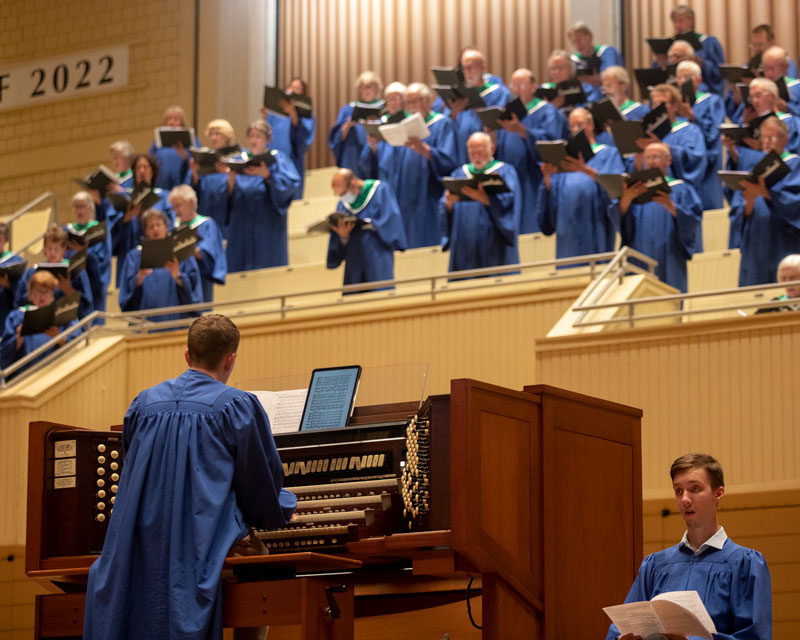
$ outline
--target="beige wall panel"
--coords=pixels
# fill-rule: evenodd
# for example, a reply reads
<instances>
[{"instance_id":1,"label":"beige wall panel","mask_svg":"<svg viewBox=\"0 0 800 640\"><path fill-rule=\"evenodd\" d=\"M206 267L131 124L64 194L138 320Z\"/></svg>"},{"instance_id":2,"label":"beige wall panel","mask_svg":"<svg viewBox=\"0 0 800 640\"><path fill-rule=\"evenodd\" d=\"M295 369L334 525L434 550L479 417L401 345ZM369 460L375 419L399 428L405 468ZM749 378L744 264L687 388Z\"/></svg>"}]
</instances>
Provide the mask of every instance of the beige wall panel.
<instances>
[{"instance_id":1,"label":"beige wall panel","mask_svg":"<svg viewBox=\"0 0 800 640\"><path fill-rule=\"evenodd\" d=\"M487 52L491 71L507 79L516 67L530 66L539 77L543 77L547 55L554 48L565 46L569 14L568 3L555 0L500 0L490 3L480 0L321 0L316 2L281 0L279 5L281 30L279 38L279 82L283 83L298 73L308 79L317 114L317 135L308 157L308 168L333 165L333 157L327 145L327 136L341 106L354 98L352 87L355 77L365 69L374 69L387 84L394 80L432 82L431 66L455 64L460 48L473 44Z\"/></svg>"}]
</instances>

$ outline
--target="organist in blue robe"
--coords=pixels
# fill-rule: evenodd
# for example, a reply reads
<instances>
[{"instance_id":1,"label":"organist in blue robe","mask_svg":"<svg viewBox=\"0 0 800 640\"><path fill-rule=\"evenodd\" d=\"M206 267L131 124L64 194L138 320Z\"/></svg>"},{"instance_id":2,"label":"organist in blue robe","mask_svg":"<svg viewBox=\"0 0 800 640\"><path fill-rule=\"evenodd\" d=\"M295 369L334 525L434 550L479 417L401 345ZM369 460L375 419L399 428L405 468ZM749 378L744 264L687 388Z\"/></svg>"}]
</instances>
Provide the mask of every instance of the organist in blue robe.
<instances>
[{"instance_id":1,"label":"organist in blue robe","mask_svg":"<svg viewBox=\"0 0 800 640\"><path fill-rule=\"evenodd\" d=\"M761 553L734 543L718 523L717 507L724 494L724 473L718 462L708 454L686 454L673 462L670 472L677 509L688 527L678 545L646 556L624 602L648 601L656 596L667 592L693 590L698 593L716 628L715 640L759 640L772 638L771 582L768 568ZM607 633L607 640L632 640L638 637L631 634L621 635L613 623Z\"/></svg>"},{"instance_id":2,"label":"organist in blue robe","mask_svg":"<svg viewBox=\"0 0 800 640\"><path fill-rule=\"evenodd\" d=\"M528 114L520 122L514 113L510 120L499 120L502 130L497 131L494 156L497 160L511 165L516 169L520 185L522 200L519 233L531 233L540 231L536 210L536 201L538 190L542 177L539 167L541 160L536 144L536 140L551 140L566 139L569 134L568 123L563 114L551 104L534 96L537 86L534 75L530 69L515 70L511 77L511 89L522 101L526 106Z\"/></svg>"},{"instance_id":3,"label":"organist in blue robe","mask_svg":"<svg viewBox=\"0 0 800 640\"><path fill-rule=\"evenodd\" d=\"M601 74L602 88L604 95L612 101L620 112L624 119L633 121L640 120L650 111L650 106L629 98L630 80L630 73L622 66L607 67ZM609 123L599 123L603 129L596 137L596 143L616 146L612 135L608 128Z\"/></svg>"},{"instance_id":4,"label":"organist in blue robe","mask_svg":"<svg viewBox=\"0 0 800 640\"><path fill-rule=\"evenodd\" d=\"M190 153L180 142L175 146L166 146L158 147L155 140L149 150L149 154L155 156L159 169L158 175L154 186L167 192L179 184L184 184L190 182L191 174L189 168ZM182 107L173 104L166 109L164 115L163 126L188 128L185 112ZM200 142L194 139L193 144L198 147Z\"/></svg>"},{"instance_id":5,"label":"organist in blue robe","mask_svg":"<svg viewBox=\"0 0 800 640\"><path fill-rule=\"evenodd\" d=\"M334 154L336 165L341 168L348 168L358 175L360 155L363 148L367 141L363 127L351 118L355 107L355 102L350 102L342 107L339 112L336 121L329 134L329 145ZM380 97L383 90L383 83L379 76L372 71L363 71L355 81L355 91L358 101L367 104L377 105L381 102Z\"/></svg>"},{"instance_id":6,"label":"organist in blue robe","mask_svg":"<svg viewBox=\"0 0 800 640\"><path fill-rule=\"evenodd\" d=\"M4 327L6 318L9 312L15 308L15 290L20 278L13 278L6 274L0 273L0 328ZM23 258L14 252L6 250L6 243L10 232L9 225L4 222L0 222L0 268L10 267L23 262Z\"/></svg>"},{"instance_id":7,"label":"organist in blue robe","mask_svg":"<svg viewBox=\"0 0 800 640\"><path fill-rule=\"evenodd\" d=\"M790 169L790 173L768 188L761 179L757 184L747 181L741 181L745 191L736 191L731 201L730 216L731 227L730 243L741 250L739 286L770 283L775 281L778 263L787 255L800 253L800 160L796 154L787 151L788 129L780 119L772 117L763 122L760 129L764 152L742 151L739 156L739 170L748 171L763 157L764 153L775 150Z\"/></svg>"},{"instance_id":8,"label":"organist in blue robe","mask_svg":"<svg viewBox=\"0 0 800 640\"><path fill-rule=\"evenodd\" d=\"M230 207L226 225L228 242L226 251L228 272L234 272L288 265L287 212L300 182L299 176L290 158L280 151L274 150L268 152L275 162L268 167L264 161L258 166L246 166L244 174L228 173L228 188L230 195ZM250 157L267 152L271 134L270 126L262 120L255 120L248 126L247 133Z\"/></svg>"},{"instance_id":9,"label":"organist in blue robe","mask_svg":"<svg viewBox=\"0 0 800 640\"><path fill-rule=\"evenodd\" d=\"M403 222L395 196L387 183L371 179L361 180L350 170L342 169L333 174L332 187L335 195L340 198L336 211L357 217L356 221L341 220L331 229L327 257L327 268L336 268L345 260L344 285L394 279L394 250L406 250L407 244Z\"/></svg>"},{"instance_id":10,"label":"organist in blue robe","mask_svg":"<svg viewBox=\"0 0 800 640\"><path fill-rule=\"evenodd\" d=\"M404 225L408 248L435 246L441 242L441 231L437 218L438 203L443 193L442 178L449 176L455 167L456 137L452 121L444 115L431 111L433 92L426 84L413 83L407 88L406 103L411 113L419 113L429 127L430 135L423 140L411 139L406 146L395 147L370 137L362 152L361 161L361 175L388 183L397 199Z\"/></svg>"},{"instance_id":11,"label":"organist in blue robe","mask_svg":"<svg viewBox=\"0 0 800 640\"><path fill-rule=\"evenodd\" d=\"M443 249L450 251L449 272L519 263L518 240L519 219L522 197L516 170L512 166L493 159L492 142L489 134L478 132L471 135L467 145L470 163L458 168L452 175L456 178L470 178L478 174L496 174L501 177L510 190L504 193L487 193L481 184L477 189L466 187L462 190L466 198L446 192L441 200L439 208L440 223L445 232L442 242Z\"/></svg>"},{"instance_id":12,"label":"organist in blue robe","mask_svg":"<svg viewBox=\"0 0 800 640\"><path fill-rule=\"evenodd\" d=\"M189 367L183 374L140 393L130 405L123 424L124 464L102 554L91 567L87 588L83 636L85 640L162 639L173 638L222 639L223 632L221 568L232 545L247 535L250 527L273 529L286 525L296 507L296 497L283 488L283 470L266 413L254 395L226 385L237 357L239 331L227 317L209 314L195 320L188 332L186 359Z\"/></svg>"},{"instance_id":13,"label":"organist in blue robe","mask_svg":"<svg viewBox=\"0 0 800 640\"><path fill-rule=\"evenodd\" d=\"M119 289L119 306L122 311L132 311L192 304L203 302L200 271L195 258L191 257L179 263L176 259L168 260L162 268L141 268L141 246L128 252L122 272ZM162 239L167 237L166 215L162 212L152 209L142 214L142 222L147 239ZM148 317L150 321L167 321L199 315L198 312L174 312Z\"/></svg>"},{"instance_id":14,"label":"organist in blue robe","mask_svg":"<svg viewBox=\"0 0 800 640\"><path fill-rule=\"evenodd\" d=\"M86 271L92 293L94 310L105 311L111 275L111 238L107 231L104 239L87 247L79 241L68 240L68 249L66 257L71 258L76 251L86 248L87 256ZM81 190L72 196L72 210L74 221L65 225L64 230L69 234L82 235L100 223L95 218L95 204L90 193Z\"/></svg>"},{"instance_id":15,"label":"organist in blue robe","mask_svg":"<svg viewBox=\"0 0 800 640\"><path fill-rule=\"evenodd\" d=\"M648 189L641 181L624 188L622 197L612 203L614 215L621 218L620 230L623 244L658 261L654 272L659 279L683 292L687 292L687 261L696 253L702 251L702 206L699 196L689 184L666 175L671 163L671 157L668 145L661 143L652 143L645 149L644 160L646 168L658 168L664 173L671 192L657 195L653 200L645 204L636 204L632 202Z\"/></svg>"},{"instance_id":16,"label":"organist in blue robe","mask_svg":"<svg viewBox=\"0 0 800 640\"><path fill-rule=\"evenodd\" d=\"M198 208L203 214L213 218L222 231L224 237L227 238L227 222L229 215L229 198L231 190L228 166L221 162L216 163L214 172L200 175L197 163L192 158L190 162L191 184L197 194L198 202ZM233 127L226 119L214 119L208 123L205 134L208 140L208 145L210 149L234 153L240 149L235 143L235 133Z\"/></svg>"},{"instance_id":17,"label":"organist in blue robe","mask_svg":"<svg viewBox=\"0 0 800 640\"><path fill-rule=\"evenodd\" d=\"M546 163L542 163L543 180L540 185L537 206L538 218L542 232L547 235L556 234L556 258L565 258L614 251L616 220L611 217L609 209L610 200L606 192L592 177L597 174L621 174L624 169L622 160L616 147L596 143L594 136L594 121L587 109L579 108L570 112L569 123L573 136L582 129L592 145L594 155L588 162L568 158L561 163L565 170L559 173L557 167Z\"/></svg>"},{"instance_id":18,"label":"organist in blue robe","mask_svg":"<svg viewBox=\"0 0 800 640\"><path fill-rule=\"evenodd\" d=\"M268 111L262 107L262 113L271 128L272 136L268 148L280 151L290 158L294 164L300 180L294 199L302 199L304 192L305 168L305 157L314 139L317 121L315 113L308 117L299 115L293 102L286 100L280 105L289 114L286 116ZM305 80L295 76L290 82L286 92L299 95L308 95Z\"/></svg>"},{"instance_id":19,"label":"organist in blue robe","mask_svg":"<svg viewBox=\"0 0 800 640\"><path fill-rule=\"evenodd\" d=\"M213 284L224 285L226 281L227 267L227 261L221 231L212 218L196 213L197 198L193 189L187 185L180 185L172 189L169 195L169 201L177 216L178 223L176 229L189 228L196 231L198 238L195 254L201 277L201 284L203 301L208 302L213 300Z\"/></svg>"}]
</instances>

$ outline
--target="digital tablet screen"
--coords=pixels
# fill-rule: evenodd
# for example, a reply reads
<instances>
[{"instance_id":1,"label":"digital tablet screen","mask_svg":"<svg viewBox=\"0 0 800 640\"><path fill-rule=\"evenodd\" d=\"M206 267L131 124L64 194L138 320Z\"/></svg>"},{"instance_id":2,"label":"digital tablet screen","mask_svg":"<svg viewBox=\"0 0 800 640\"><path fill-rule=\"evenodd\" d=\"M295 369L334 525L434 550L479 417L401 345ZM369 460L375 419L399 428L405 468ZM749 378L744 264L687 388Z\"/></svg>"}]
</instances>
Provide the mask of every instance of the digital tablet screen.
<instances>
[{"instance_id":1,"label":"digital tablet screen","mask_svg":"<svg viewBox=\"0 0 800 640\"><path fill-rule=\"evenodd\" d=\"M352 411L361 373L361 365L315 369L312 374L300 427L300 431L307 431L337 429L345 427Z\"/></svg>"}]
</instances>

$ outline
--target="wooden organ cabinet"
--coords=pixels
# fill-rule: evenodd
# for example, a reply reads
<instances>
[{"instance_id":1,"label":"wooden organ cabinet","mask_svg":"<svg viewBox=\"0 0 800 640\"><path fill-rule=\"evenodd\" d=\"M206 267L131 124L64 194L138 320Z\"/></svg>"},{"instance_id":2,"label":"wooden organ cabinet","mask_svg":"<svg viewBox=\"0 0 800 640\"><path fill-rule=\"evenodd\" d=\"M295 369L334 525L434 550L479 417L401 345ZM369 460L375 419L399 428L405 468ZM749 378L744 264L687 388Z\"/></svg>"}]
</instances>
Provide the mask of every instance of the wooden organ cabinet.
<instances>
[{"instance_id":1,"label":"wooden organ cabinet","mask_svg":"<svg viewBox=\"0 0 800 640\"><path fill-rule=\"evenodd\" d=\"M298 491L300 519L289 530L258 533L270 548L270 555L228 559L223 591L226 627L300 624L302 639L352 638L354 601L350 584L399 567L410 567L416 576L481 575L483 637L488 639L531 638L546 640L603 637L609 624L602 607L621 602L637 572L642 553L640 410L544 385L536 385L517 391L467 379L452 380L450 395L432 396L419 408L412 403L357 408L349 427L323 435L301 434L276 437L287 474L287 486ZM49 423L31 423L26 570L30 577L48 581L56 593L36 597L36 639L81 636L85 582L111 509L111 468L99 475L96 453L110 466L111 451L118 451L119 433L86 431ZM83 450L92 452L88 463L81 460Z\"/></svg>"}]
</instances>

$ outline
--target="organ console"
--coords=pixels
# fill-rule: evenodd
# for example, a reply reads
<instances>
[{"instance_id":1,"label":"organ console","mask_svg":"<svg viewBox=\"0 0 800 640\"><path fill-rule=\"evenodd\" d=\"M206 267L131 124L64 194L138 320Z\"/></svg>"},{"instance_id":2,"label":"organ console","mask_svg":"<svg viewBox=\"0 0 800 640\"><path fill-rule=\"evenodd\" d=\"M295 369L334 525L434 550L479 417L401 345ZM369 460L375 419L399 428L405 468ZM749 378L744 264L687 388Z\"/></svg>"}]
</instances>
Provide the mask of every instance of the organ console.
<instances>
[{"instance_id":1,"label":"organ console","mask_svg":"<svg viewBox=\"0 0 800 640\"><path fill-rule=\"evenodd\" d=\"M330 608L332 583L320 571L336 570L336 581L348 585L369 580L372 573L361 573L361 565L411 568L415 575L481 575L483 638L525 637L547 639L601 637L608 625L601 607L621 601L636 573L642 554L641 527L640 410L539 384L517 391L469 380L453 380L450 395L431 396L421 405L406 403L357 408L346 429L275 436L285 469L285 484L298 495L298 517L285 530L257 532L271 556L229 559L229 568L238 570L224 584L226 627L285 623L288 617L265 606L265 593L282 594L281 606L305 608L297 615L313 638L352 638L353 595L338 596L344 617L335 622L319 613ZM123 464L119 433L87 431L50 423L30 424L28 529L26 569L30 576L55 582L66 594L37 596L37 638L81 635L82 586L98 550L113 506L112 480ZM268 580L253 567L280 566L280 581ZM288 598L296 583L315 597Z\"/></svg>"}]
</instances>

